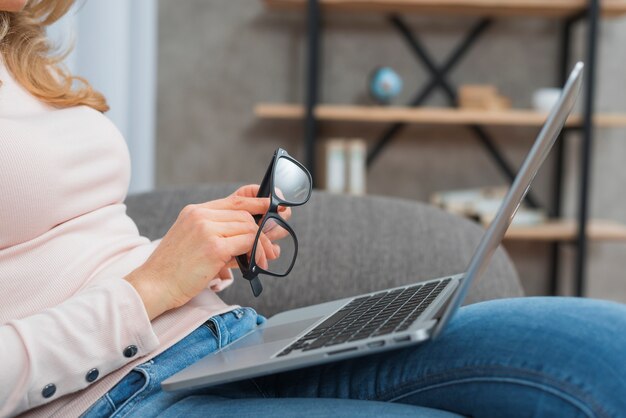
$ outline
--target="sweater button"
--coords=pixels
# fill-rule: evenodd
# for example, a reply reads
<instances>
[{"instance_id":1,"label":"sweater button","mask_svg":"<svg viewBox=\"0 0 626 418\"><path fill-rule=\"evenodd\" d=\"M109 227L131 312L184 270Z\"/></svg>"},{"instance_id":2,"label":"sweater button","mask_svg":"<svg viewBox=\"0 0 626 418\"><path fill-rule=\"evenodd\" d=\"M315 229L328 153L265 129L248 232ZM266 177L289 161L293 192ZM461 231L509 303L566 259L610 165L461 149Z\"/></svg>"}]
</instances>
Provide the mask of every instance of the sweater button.
<instances>
[{"instance_id":1,"label":"sweater button","mask_svg":"<svg viewBox=\"0 0 626 418\"><path fill-rule=\"evenodd\" d=\"M136 346L134 345L130 345L124 349L123 354L125 357L130 358L136 355L138 350Z\"/></svg>"},{"instance_id":2,"label":"sweater button","mask_svg":"<svg viewBox=\"0 0 626 418\"><path fill-rule=\"evenodd\" d=\"M94 381L98 378L99 374L99 372L97 368L92 368L94 369L89 370L86 375L85 377L86 381L90 383Z\"/></svg>"},{"instance_id":3,"label":"sweater button","mask_svg":"<svg viewBox=\"0 0 626 418\"><path fill-rule=\"evenodd\" d=\"M56 390L56 385L51 383L43 387L42 392L41 392L43 397L45 398L49 398L53 396L55 394Z\"/></svg>"}]
</instances>

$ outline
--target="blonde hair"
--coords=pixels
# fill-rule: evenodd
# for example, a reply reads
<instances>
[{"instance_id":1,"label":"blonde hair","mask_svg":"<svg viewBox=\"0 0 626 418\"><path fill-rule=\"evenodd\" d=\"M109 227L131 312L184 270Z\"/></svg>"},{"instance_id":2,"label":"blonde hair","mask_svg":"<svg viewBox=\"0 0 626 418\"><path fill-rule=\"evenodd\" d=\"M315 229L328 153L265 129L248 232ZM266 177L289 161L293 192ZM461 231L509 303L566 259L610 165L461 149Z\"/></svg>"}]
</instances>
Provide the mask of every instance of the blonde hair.
<instances>
[{"instance_id":1,"label":"blonde hair","mask_svg":"<svg viewBox=\"0 0 626 418\"><path fill-rule=\"evenodd\" d=\"M93 89L85 79L70 74L61 63L66 55L53 50L46 36L45 28L60 19L73 6L74 0L29 0L24 9L18 13L0 12L0 53L8 69L18 83L40 100L58 108L63 108L81 105L86 105L105 113L109 108L103 95Z\"/></svg>"}]
</instances>

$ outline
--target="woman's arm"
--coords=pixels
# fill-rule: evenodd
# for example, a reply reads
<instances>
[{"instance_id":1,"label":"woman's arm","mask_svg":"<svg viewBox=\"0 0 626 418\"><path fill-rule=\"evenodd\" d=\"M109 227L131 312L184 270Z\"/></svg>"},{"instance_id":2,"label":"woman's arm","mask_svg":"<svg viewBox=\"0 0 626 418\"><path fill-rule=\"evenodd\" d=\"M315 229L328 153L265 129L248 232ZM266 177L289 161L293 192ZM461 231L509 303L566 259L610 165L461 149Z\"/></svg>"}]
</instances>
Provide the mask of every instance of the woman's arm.
<instances>
[{"instance_id":1,"label":"woman's arm","mask_svg":"<svg viewBox=\"0 0 626 418\"><path fill-rule=\"evenodd\" d=\"M223 286L216 277L230 279L228 267L234 264L234 257L251 251L258 228L252 214L265 214L270 200L254 198L259 186L246 186L225 199L186 206L146 262L124 278L114 278L93 284L59 305L31 316L10 321L0 327L0 417L14 415L89 386L91 371L96 368L100 378L158 347L159 340L152 330L150 321L166 311L183 305L207 287L220 291ZM279 249L263 234L260 249L263 260L276 258ZM284 209L283 216L289 217L290 212Z\"/></svg>"},{"instance_id":2,"label":"woman's arm","mask_svg":"<svg viewBox=\"0 0 626 418\"><path fill-rule=\"evenodd\" d=\"M87 378L90 371L97 368L96 380L157 348L159 344L141 299L129 282L121 278L113 278L87 288L61 304L37 314L8 322L0 327L0 416L12 416L86 387L93 383L88 381L96 375L95 371Z\"/></svg>"}]
</instances>

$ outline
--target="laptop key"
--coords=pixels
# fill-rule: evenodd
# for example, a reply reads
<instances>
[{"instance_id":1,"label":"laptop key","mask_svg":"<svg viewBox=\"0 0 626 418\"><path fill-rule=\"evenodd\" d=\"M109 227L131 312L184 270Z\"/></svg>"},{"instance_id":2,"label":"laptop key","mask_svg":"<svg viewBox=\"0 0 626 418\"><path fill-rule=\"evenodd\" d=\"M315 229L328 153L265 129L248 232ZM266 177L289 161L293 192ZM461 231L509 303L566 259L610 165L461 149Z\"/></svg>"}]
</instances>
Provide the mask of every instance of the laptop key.
<instances>
[{"instance_id":1,"label":"laptop key","mask_svg":"<svg viewBox=\"0 0 626 418\"><path fill-rule=\"evenodd\" d=\"M350 313L350 311L345 310L347 311L339 311L332 315L332 316L316 327L317 330L322 329L329 328L334 325L340 321Z\"/></svg>"},{"instance_id":2,"label":"laptop key","mask_svg":"<svg viewBox=\"0 0 626 418\"><path fill-rule=\"evenodd\" d=\"M303 349L303 351L308 351L322 347L327 343L332 340L333 337L321 337L308 345L308 346Z\"/></svg>"},{"instance_id":3,"label":"laptop key","mask_svg":"<svg viewBox=\"0 0 626 418\"><path fill-rule=\"evenodd\" d=\"M395 329L396 332L403 331L409 328L411 324L409 323L404 323Z\"/></svg>"},{"instance_id":4,"label":"laptop key","mask_svg":"<svg viewBox=\"0 0 626 418\"><path fill-rule=\"evenodd\" d=\"M368 338L369 337L369 333L361 335L362 334L357 334L348 339L349 343L350 342L359 340Z\"/></svg>"},{"instance_id":5,"label":"laptop key","mask_svg":"<svg viewBox=\"0 0 626 418\"><path fill-rule=\"evenodd\" d=\"M301 349L309 344L309 342L305 340L298 340L289 347L293 350L300 349Z\"/></svg>"},{"instance_id":6,"label":"laptop key","mask_svg":"<svg viewBox=\"0 0 626 418\"><path fill-rule=\"evenodd\" d=\"M393 332L396 327L396 325L385 325L376 331L373 335L374 336L387 334Z\"/></svg>"},{"instance_id":7,"label":"laptop key","mask_svg":"<svg viewBox=\"0 0 626 418\"><path fill-rule=\"evenodd\" d=\"M345 342L349 339L349 335L343 335L339 337L332 340L324 345L324 347L341 344Z\"/></svg>"},{"instance_id":8,"label":"laptop key","mask_svg":"<svg viewBox=\"0 0 626 418\"><path fill-rule=\"evenodd\" d=\"M277 356L278 357L284 356L290 353L291 353L292 350L289 347L280 352Z\"/></svg>"}]
</instances>

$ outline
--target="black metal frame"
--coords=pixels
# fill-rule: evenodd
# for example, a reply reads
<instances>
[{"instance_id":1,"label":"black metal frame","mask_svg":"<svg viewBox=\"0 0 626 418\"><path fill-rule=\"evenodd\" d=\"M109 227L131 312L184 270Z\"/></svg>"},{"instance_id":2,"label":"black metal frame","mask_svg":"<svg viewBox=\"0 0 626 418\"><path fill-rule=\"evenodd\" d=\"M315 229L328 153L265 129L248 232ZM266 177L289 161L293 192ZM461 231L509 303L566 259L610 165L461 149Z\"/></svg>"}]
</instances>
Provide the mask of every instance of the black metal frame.
<instances>
[{"instance_id":1,"label":"black metal frame","mask_svg":"<svg viewBox=\"0 0 626 418\"><path fill-rule=\"evenodd\" d=\"M574 242L577 246L578 252L575 262L575 295L582 297L585 293L585 279L588 238L586 233L588 218L593 130L596 60L600 5L598 0L589 0L587 9L575 15L565 18L560 36L561 50L558 69L558 83L563 86L567 76L571 52L572 30L574 24L586 18L588 23L585 89L583 108L582 138L580 160L580 187L578 199L577 237ZM451 106L457 104L456 91L446 78L447 75L492 23L491 19L485 17L476 23L452 52L442 65L435 64L425 48L399 15L391 15L389 19L394 28L400 33L418 59L429 71L431 78L416 94L407 106L419 106L428 98L437 87L443 89ZM307 87L305 109L305 159L306 163L315 179L315 147L317 131L317 122L314 111L318 101L321 18L319 0L308 0L308 16L307 20L308 44ZM550 214L555 217L562 216L562 198L565 144L564 140L570 130L578 128L565 128L555 147L555 156L553 194L550 204ZM480 125L468 125L469 129L474 134L502 172L511 182L515 176L516 171L500 152L489 135ZM366 165L371 166L381 153L407 124L394 122L381 136L368 153ZM560 253L562 242L551 243L549 273L551 294L557 294L560 269ZM530 193L526 198L526 202L532 207L539 207L539 203Z\"/></svg>"},{"instance_id":2,"label":"black metal frame","mask_svg":"<svg viewBox=\"0 0 626 418\"><path fill-rule=\"evenodd\" d=\"M314 179L316 178L315 146L317 133L317 123L314 112L316 106L318 101L319 89L319 62L320 38L319 33L321 29L320 25L321 19L320 8L318 0L309 0L307 11L307 30L308 34L307 57L306 94L304 132L305 164Z\"/></svg>"}]
</instances>

